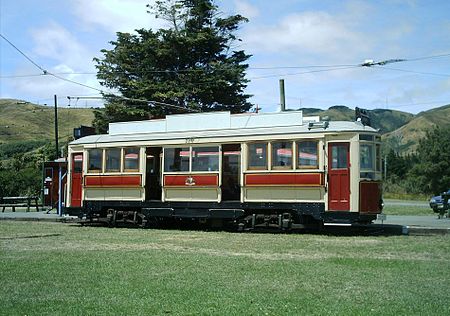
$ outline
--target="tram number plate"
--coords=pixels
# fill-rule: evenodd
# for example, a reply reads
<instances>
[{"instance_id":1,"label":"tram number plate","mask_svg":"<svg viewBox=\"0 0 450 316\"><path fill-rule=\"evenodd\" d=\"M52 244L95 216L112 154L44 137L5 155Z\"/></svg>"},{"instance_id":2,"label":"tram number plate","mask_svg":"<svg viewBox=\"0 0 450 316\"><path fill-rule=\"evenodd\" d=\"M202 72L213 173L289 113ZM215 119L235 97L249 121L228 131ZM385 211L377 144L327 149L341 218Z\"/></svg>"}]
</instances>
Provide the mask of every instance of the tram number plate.
<instances>
[{"instance_id":1,"label":"tram number plate","mask_svg":"<svg viewBox=\"0 0 450 316\"><path fill-rule=\"evenodd\" d=\"M185 139L187 144L194 143L195 142L195 138L193 137L189 138L187 138Z\"/></svg>"},{"instance_id":2,"label":"tram number plate","mask_svg":"<svg viewBox=\"0 0 450 316\"><path fill-rule=\"evenodd\" d=\"M377 214L377 220L385 221L387 217L386 214Z\"/></svg>"}]
</instances>

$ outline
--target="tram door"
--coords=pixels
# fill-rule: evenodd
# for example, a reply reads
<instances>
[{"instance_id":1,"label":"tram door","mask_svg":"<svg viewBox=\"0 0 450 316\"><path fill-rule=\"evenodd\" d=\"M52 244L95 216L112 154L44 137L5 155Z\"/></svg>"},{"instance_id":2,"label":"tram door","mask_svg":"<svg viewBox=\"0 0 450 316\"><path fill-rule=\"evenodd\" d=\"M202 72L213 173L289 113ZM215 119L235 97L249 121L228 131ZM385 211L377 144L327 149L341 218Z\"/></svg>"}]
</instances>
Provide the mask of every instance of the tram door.
<instances>
[{"instance_id":1,"label":"tram door","mask_svg":"<svg viewBox=\"0 0 450 316\"><path fill-rule=\"evenodd\" d=\"M222 193L222 201L240 201L240 180L241 148L240 144L226 144L222 146L222 185L221 189Z\"/></svg>"},{"instance_id":2,"label":"tram door","mask_svg":"<svg viewBox=\"0 0 450 316\"><path fill-rule=\"evenodd\" d=\"M346 143L329 143L328 148L328 173L329 177L328 181L329 203L329 210L342 211L348 211L350 208L350 166L349 143L345 142Z\"/></svg>"},{"instance_id":3,"label":"tram door","mask_svg":"<svg viewBox=\"0 0 450 316\"><path fill-rule=\"evenodd\" d=\"M146 150L146 182L145 186L146 194L146 200L161 200L162 196L161 177L161 157L162 147L148 147Z\"/></svg>"},{"instance_id":4,"label":"tram door","mask_svg":"<svg viewBox=\"0 0 450 316\"><path fill-rule=\"evenodd\" d=\"M72 154L71 160L72 166L71 175L72 173L71 182L71 199L70 203L71 207L81 207L82 193L82 188L83 178L82 174L83 166L83 154L81 153Z\"/></svg>"}]
</instances>

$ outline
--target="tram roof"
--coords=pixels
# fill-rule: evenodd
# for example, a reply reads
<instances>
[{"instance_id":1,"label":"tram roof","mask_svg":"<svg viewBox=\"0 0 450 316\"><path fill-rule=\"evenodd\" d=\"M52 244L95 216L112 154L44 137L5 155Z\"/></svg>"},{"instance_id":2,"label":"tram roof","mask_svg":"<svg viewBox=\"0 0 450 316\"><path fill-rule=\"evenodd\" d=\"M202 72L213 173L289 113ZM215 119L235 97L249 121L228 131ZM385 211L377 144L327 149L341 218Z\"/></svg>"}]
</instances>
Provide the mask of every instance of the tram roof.
<instances>
[{"instance_id":1,"label":"tram roof","mask_svg":"<svg viewBox=\"0 0 450 316\"><path fill-rule=\"evenodd\" d=\"M331 121L326 124L322 124L317 117L303 117L302 111L288 111L275 113L259 113L230 114L230 112L216 112L189 114L168 115L165 119L113 123L109 123L109 134L87 136L71 142L72 145L118 142L149 141L158 140L171 140L191 138L240 137L266 135L305 134L322 133L355 132L377 132L378 130L355 121Z\"/></svg>"}]
</instances>

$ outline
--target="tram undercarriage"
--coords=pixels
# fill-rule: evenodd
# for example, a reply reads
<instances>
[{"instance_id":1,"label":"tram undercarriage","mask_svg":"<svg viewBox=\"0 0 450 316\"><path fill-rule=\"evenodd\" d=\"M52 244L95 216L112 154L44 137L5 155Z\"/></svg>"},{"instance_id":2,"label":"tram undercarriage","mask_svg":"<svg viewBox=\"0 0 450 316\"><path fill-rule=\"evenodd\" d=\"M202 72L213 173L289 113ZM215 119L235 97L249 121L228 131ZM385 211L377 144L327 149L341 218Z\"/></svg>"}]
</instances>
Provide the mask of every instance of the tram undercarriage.
<instances>
[{"instance_id":1,"label":"tram undercarriage","mask_svg":"<svg viewBox=\"0 0 450 316\"><path fill-rule=\"evenodd\" d=\"M186 203L180 202L176 203L150 202L125 203L112 201L113 202L87 202L84 208L66 208L66 214L78 216L81 224L101 224L112 227L123 226L133 226L145 228L168 228L172 227L181 228L216 229L221 229L239 231L263 230L276 231L307 230L319 230L325 222L337 222L346 224L359 223L369 223L375 219L376 215L367 215L351 212L341 212L336 220L336 213L325 212L323 203L241 203L237 202L217 203L202 203L198 202Z\"/></svg>"}]
</instances>

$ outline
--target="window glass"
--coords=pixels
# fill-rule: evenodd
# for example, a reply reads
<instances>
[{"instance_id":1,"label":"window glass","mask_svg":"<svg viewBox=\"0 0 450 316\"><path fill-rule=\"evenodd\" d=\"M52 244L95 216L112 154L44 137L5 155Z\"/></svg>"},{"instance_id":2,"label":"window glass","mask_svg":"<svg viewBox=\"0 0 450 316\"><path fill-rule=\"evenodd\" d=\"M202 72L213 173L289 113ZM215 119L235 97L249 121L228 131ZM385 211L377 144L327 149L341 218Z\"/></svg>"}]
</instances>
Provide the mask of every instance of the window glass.
<instances>
[{"instance_id":1,"label":"window glass","mask_svg":"<svg viewBox=\"0 0 450 316\"><path fill-rule=\"evenodd\" d=\"M292 168L292 143L290 142L285 142L279 141L281 142L276 142L272 143L272 167L275 169L288 169Z\"/></svg>"},{"instance_id":2,"label":"window glass","mask_svg":"<svg viewBox=\"0 0 450 316\"><path fill-rule=\"evenodd\" d=\"M212 146L210 147L192 147L192 171L219 171L219 146Z\"/></svg>"},{"instance_id":3,"label":"window glass","mask_svg":"<svg viewBox=\"0 0 450 316\"><path fill-rule=\"evenodd\" d=\"M371 141L375 140L374 139L374 135L360 134L359 137L360 140Z\"/></svg>"},{"instance_id":4,"label":"window glass","mask_svg":"<svg viewBox=\"0 0 450 316\"><path fill-rule=\"evenodd\" d=\"M252 143L248 145L248 169L267 169L267 143Z\"/></svg>"},{"instance_id":5,"label":"window glass","mask_svg":"<svg viewBox=\"0 0 450 316\"><path fill-rule=\"evenodd\" d=\"M119 148L114 148L110 149L106 149L105 152L106 161L105 172L119 172L120 170L120 165L121 149Z\"/></svg>"},{"instance_id":6,"label":"window glass","mask_svg":"<svg viewBox=\"0 0 450 316\"><path fill-rule=\"evenodd\" d=\"M373 170L374 167L373 162L373 145L369 144L361 144L360 147L360 169L368 169Z\"/></svg>"},{"instance_id":7,"label":"window glass","mask_svg":"<svg viewBox=\"0 0 450 316\"><path fill-rule=\"evenodd\" d=\"M381 171L381 146L382 145L378 144L376 146L376 171Z\"/></svg>"},{"instance_id":8,"label":"window glass","mask_svg":"<svg viewBox=\"0 0 450 316\"><path fill-rule=\"evenodd\" d=\"M189 162L190 150L188 146L183 148L164 148L164 171L166 172L189 171Z\"/></svg>"},{"instance_id":9,"label":"window glass","mask_svg":"<svg viewBox=\"0 0 450 316\"><path fill-rule=\"evenodd\" d=\"M139 169L139 148L124 148L124 171L138 171Z\"/></svg>"},{"instance_id":10,"label":"window glass","mask_svg":"<svg viewBox=\"0 0 450 316\"><path fill-rule=\"evenodd\" d=\"M333 144L332 149L332 169L347 169L348 167L348 146L346 145L341 145Z\"/></svg>"},{"instance_id":11,"label":"window glass","mask_svg":"<svg viewBox=\"0 0 450 316\"><path fill-rule=\"evenodd\" d=\"M298 154L297 152L298 158L298 167L301 168L318 168L318 141L300 141L302 142L297 142L298 147Z\"/></svg>"},{"instance_id":12,"label":"window glass","mask_svg":"<svg viewBox=\"0 0 450 316\"><path fill-rule=\"evenodd\" d=\"M82 173L83 163L83 155L79 154L73 156L73 172L76 173Z\"/></svg>"},{"instance_id":13,"label":"window glass","mask_svg":"<svg viewBox=\"0 0 450 316\"><path fill-rule=\"evenodd\" d=\"M88 151L88 170L91 172L101 172L102 170L102 156L103 150L101 149L91 149L89 150Z\"/></svg>"}]
</instances>

